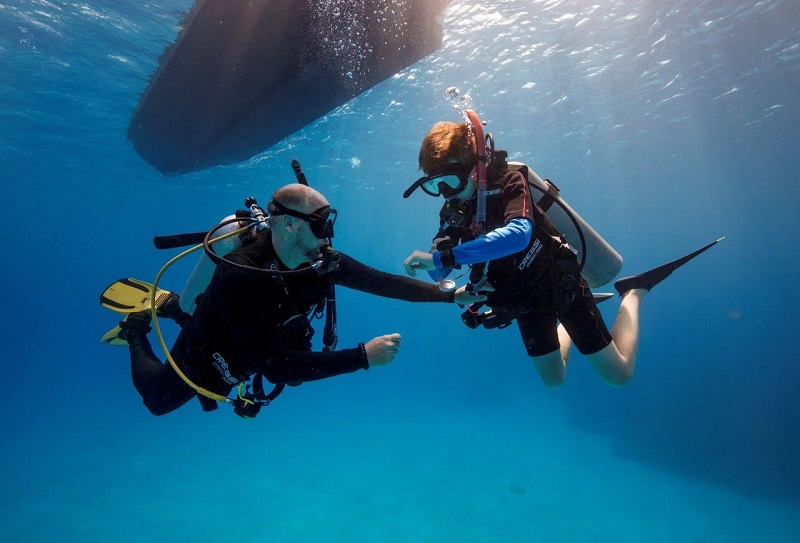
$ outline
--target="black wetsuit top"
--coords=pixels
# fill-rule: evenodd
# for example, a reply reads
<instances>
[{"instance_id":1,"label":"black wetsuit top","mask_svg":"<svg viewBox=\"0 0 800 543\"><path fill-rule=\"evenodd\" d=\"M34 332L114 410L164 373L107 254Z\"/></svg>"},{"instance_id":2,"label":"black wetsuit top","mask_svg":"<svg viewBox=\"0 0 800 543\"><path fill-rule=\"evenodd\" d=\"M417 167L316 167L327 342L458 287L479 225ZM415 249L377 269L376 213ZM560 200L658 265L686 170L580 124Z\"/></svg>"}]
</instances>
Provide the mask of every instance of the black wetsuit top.
<instances>
[{"instance_id":1,"label":"black wetsuit top","mask_svg":"<svg viewBox=\"0 0 800 543\"><path fill-rule=\"evenodd\" d=\"M505 161L506 152L496 151L496 165L488 172L486 199L486 232L504 226L514 219L523 217L532 220L534 227L530 242L523 250L489 262L487 279L495 289L487 294L487 305L507 317L516 319L529 356L541 356L558 350L560 346L557 330L557 320L563 324L579 351L584 354L592 354L606 347L612 339L585 281L581 276L575 253L570 249L560 232L539 206L532 199L526 178L518 171L509 167ZM439 238L443 232L462 243L475 239L468 226L475 213L477 199L476 195L463 205L463 226L446 228L447 204L442 208ZM470 281L477 282L481 268L473 266Z\"/></svg>"},{"instance_id":2,"label":"black wetsuit top","mask_svg":"<svg viewBox=\"0 0 800 543\"><path fill-rule=\"evenodd\" d=\"M298 384L368 368L365 351L360 347L331 352L311 352L313 331L308 318L325 296L328 277L310 269L308 273L277 278L245 271L222 262L218 267L191 320L180 335L186 350L182 365L189 370L200 385L220 393L226 393L232 386L258 372L272 383ZM405 277L378 271L342 254L338 268L330 273L336 284L381 296L417 302L453 302L453 293L443 293L433 284L427 284ZM264 230L251 244L239 248L224 258L235 263L267 269L287 270L274 253L269 232Z\"/></svg>"},{"instance_id":3,"label":"black wetsuit top","mask_svg":"<svg viewBox=\"0 0 800 543\"><path fill-rule=\"evenodd\" d=\"M523 250L491 261L488 265L488 280L495 290L488 294L487 306L507 309L523 307L528 303L527 295L545 278L558 248L560 233L540 208L533 203L527 181L519 171L509 169L503 161L487 172L486 211L485 232L507 225L512 219L523 218L529 219L534 225L533 234L529 243ZM468 227L475 213L477 198L477 193L465 205L467 210L463 228L446 228L444 221L449 203L445 204L440 214L442 232L463 243L476 239Z\"/></svg>"}]
</instances>

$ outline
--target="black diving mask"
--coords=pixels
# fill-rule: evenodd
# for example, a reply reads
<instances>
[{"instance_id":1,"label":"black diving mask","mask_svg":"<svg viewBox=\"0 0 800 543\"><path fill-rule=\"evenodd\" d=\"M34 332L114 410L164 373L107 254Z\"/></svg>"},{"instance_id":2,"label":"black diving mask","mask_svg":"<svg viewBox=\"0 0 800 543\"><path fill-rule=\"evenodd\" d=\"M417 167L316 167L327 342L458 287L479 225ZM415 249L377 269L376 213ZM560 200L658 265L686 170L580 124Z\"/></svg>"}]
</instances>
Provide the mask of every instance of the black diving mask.
<instances>
[{"instance_id":1,"label":"black diving mask","mask_svg":"<svg viewBox=\"0 0 800 543\"><path fill-rule=\"evenodd\" d=\"M444 167L442 171L434 175L429 175L419 179L404 192L403 197L407 198L418 188L422 188L423 191L432 196L436 197L441 195L445 198L450 198L460 193L466 188L472 168L459 163L447 163Z\"/></svg>"},{"instance_id":2,"label":"black diving mask","mask_svg":"<svg viewBox=\"0 0 800 543\"><path fill-rule=\"evenodd\" d=\"M272 200L272 204L276 210L270 215L287 215L305 220L309 225L314 236L319 239L332 239L334 236L334 225L338 216L337 211L328 205L322 207L309 214L302 213L288 208L276 200Z\"/></svg>"}]
</instances>

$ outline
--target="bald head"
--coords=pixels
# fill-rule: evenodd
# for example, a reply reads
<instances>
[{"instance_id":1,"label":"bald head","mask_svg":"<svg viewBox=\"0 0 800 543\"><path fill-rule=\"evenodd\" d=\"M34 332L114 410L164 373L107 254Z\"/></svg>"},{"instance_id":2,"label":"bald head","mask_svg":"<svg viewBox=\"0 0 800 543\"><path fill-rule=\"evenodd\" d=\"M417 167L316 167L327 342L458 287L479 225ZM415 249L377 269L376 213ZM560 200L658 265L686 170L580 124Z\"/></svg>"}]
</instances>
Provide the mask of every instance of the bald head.
<instances>
[{"instance_id":1,"label":"bald head","mask_svg":"<svg viewBox=\"0 0 800 543\"><path fill-rule=\"evenodd\" d=\"M294 269L304 263L309 263L321 258L321 247L329 243L329 238L333 237L333 221L335 221L334 210L320 211L323 207L330 207L326 198L319 192L307 186L298 183L284 186L275 192L268 207L269 216L268 220L273 246L278 257L289 269Z\"/></svg>"},{"instance_id":2,"label":"bald head","mask_svg":"<svg viewBox=\"0 0 800 543\"><path fill-rule=\"evenodd\" d=\"M329 204L326 198L319 192L305 185L298 183L294 183L280 188L273 194L272 199L278 202L288 208L303 213L309 214ZM270 213L276 210L269 209Z\"/></svg>"}]
</instances>

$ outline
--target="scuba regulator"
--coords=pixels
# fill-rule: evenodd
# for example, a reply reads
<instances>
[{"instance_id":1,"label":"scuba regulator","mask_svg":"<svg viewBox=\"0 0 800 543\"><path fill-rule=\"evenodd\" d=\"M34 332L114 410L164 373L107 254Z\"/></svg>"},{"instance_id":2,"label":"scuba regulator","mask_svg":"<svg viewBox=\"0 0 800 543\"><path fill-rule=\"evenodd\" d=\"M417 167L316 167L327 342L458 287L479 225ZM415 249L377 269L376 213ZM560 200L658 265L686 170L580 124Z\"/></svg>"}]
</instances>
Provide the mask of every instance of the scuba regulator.
<instances>
[{"instance_id":1,"label":"scuba regulator","mask_svg":"<svg viewBox=\"0 0 800 543\"><path fill-rule=\"evenodd\" d=\"M493 309L483 312L479 312L480 308L485 304L482 302L478 302L470 305L465 312L462 313L461 317L464 324L471 329L475 329L480 326L482 326L487 329L502 329L510 326L513 321L514 317L512 313Z\"/></svg>"},{"instance_id":2,"label":"scuba regulator","mask_svg":"<svg viewBox=\"0 0 800 543\"><path fill-rule=\"evenodd\" d=\"M286 385L284 384L277 384L269 394L265 394L263 384L264 378L261 373L257 373L253 377L251 382L252 388L241 383L238 388L237 398L232 401L234 413L244 418L255 418L258 414L262 406L268 405L282 392Z\"/></svg>"}]
</instances>

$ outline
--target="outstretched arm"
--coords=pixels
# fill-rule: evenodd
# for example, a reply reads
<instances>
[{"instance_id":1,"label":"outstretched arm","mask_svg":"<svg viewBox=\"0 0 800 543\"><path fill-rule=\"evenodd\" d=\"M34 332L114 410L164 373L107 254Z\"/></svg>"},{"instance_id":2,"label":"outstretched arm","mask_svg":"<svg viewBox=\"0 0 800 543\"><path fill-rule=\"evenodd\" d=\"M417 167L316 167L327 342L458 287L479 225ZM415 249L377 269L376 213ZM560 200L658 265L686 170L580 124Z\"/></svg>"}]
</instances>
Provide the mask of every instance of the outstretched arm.
<instances>
[{"instance_id":1,"label":"outstretched arm","mask_svg":"<svg viewBox=\"0 0 800 543\"><path fill-rule=\"evenodd\" d=\"M380 296L414 302L454 302L454 292L442 292L436 285L398 275L380 271L364 264L346 255L342 254L340 269L335 273L336 283L346 287Z\"/></svg>"}]
</instances>

